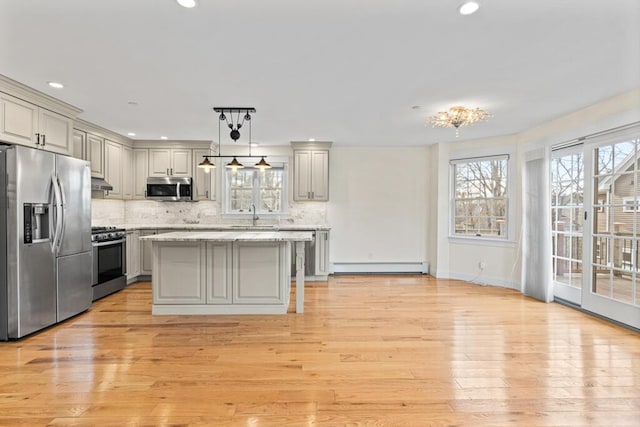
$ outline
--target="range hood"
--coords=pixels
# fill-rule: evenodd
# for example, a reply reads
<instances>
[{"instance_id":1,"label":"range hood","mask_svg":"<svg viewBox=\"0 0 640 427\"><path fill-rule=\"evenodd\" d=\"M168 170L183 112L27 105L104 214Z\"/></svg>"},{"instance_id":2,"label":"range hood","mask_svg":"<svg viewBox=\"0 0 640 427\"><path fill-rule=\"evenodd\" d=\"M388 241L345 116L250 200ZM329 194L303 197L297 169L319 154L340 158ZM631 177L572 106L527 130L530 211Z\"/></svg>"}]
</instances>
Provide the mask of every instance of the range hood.
<instances>
[{"instance_id":1,"label":"range hood","mask_svg":"<svg viewBox=\"0 0 640 427\"><path fill-rule=\"evenodd\" d=\"M113 186L111 185L103 179L101 178L92 177L91 180L91 187L92 191L108 191L113 190Z\"/></svg>"}]
</instances>

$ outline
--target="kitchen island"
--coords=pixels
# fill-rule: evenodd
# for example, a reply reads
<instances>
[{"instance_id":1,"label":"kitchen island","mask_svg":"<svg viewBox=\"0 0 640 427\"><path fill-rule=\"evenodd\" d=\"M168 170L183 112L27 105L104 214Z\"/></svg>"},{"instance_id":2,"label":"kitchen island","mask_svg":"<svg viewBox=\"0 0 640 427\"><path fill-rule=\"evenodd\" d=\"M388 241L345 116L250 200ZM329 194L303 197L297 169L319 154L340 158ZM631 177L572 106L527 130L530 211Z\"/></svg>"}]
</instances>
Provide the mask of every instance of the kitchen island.
<instances>
[{"instance_id":1,"label":"kitchen island","mask_svg":"<svg viewBox=\"0 0 640 427\"><path fill-rule=\"evenodd\" d=\"M174 232L140 237L152 242L153 259L152 276L153 314L286 314L289 303L291 276L290 269L291 245L296 244L296 313L303 313L305 264L304 243L313 240L313 232L304 231L261 231L257 232L237 231L195 232Z\"/></svg>"}]
</instances>

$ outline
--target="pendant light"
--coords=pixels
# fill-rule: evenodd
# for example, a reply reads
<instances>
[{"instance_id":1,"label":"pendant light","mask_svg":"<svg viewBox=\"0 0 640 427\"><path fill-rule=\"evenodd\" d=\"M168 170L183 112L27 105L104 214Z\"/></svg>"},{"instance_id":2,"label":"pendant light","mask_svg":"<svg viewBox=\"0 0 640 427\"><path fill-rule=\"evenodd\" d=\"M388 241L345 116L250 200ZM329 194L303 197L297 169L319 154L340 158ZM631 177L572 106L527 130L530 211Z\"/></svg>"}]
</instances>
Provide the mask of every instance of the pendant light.
<instances>
[{"instance_id":1,"label":"pendant light","mask_svg":"<svg viewBox=\"0 0 640 427\"><path fill-rule=\"evenodd\" d=\"M204 173L210 173L211 169L215 168L216 167L214 163L213 163L209 160L209 156L205 155L203 161L198 164L198 167L204 169Z\"/></svg>"},{"instance_id":2,"label":"pendant light","mask_svg":"<svg viewBox=\"0 0 640 427\"><path fill-rule=\"evenodd\" d=\"M253 166L263 171L271 168L271 165L265 161L265 160L264 156L262 156L260 161Z\"/></svg>"},{"instance_id":3,"label":"pendant light","mask_svg":"<svg viewBox=\"0 0 640 427\"><path fill-rule=\"evenodd\" d=\"M249 144L248 155L234 155L232 161L224 166L235 171L246 167L236 159L239 158L255 158L260 157L260 160L253 166L262 171L272 167L265 159L266 156L258 156L252 155L251 150L252 145L251 136L251 121L252 117L251 114L256 112L255 108L251 107L214 107L213 110L219 114L218 119L218 154L214 155L203 155L204 160L199 163L198 167L203 168L205 173L209 173L212 168L215 168L215 164L209 160L212 157L220 158L225 157L232 157L228 155L223 156L220 152L221 142L221 123L225 122L226 127L230 129L229 137L235 142L241 137L240 131L247 122L249 125Z\"/></svg>"},{"instance_id":4,"label":"pendant light","mask_svg":"<svg viewBox=\"0 0 640 427\"><path fill-rule=\"evenodd\" d=\"M226 167L232 169L234 172L235 170L244 168L244 165L238 162L238 161L235 156L234 156L232 161L227 164Z\"/></svg>"}]
</instances>

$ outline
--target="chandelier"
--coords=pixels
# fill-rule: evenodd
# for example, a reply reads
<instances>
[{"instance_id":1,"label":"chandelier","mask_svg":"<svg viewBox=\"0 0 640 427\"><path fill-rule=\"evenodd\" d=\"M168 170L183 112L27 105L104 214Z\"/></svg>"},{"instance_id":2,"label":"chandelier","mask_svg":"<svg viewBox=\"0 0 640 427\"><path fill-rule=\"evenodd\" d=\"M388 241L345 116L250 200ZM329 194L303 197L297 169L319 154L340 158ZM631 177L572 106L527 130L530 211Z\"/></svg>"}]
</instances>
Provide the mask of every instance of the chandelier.
<instances>
[{"instance_id":1,"label":"chandelier","mask_svg":"<svg viewBox=\"0 0 640 427\"><path fill-rule=\"evenodd\" d=\"M236 155L232 156L226 155L224 157L233 157L232 161L225 165L234 171L245 167L236 158L255 158L259 157L262 159L254 165L254 167L263 170L271 168L271 165L265 161L265 156L252 156L251 149L252 144L251 139L251 114L256 112L255 108L251 107L214 107L213 110L219 114L218 119L218 155L204 155L204 160L197 166L203 168L205 173L209 173L212 168L215 168L215 164L209 158L222 158L221 149L221 125L224 121L226 127L230 129L229 137L235 142L241 137L240 130L247 122L249 127L249 144L248 155Z\"/></svg>"},{"instance_id":2,"label":"chandelier","mask_svg":"<svg viewBox=\"0 0 640 427\"><path fill-rule=\"evenodd\" d=\"M459 137L459 128L462 126L466 126L484 120L492 116L486 111L477 107L473 109L460 106L452 107L447 111L439 112L433 116L428 118L428 122L434 127L451 127L456 129L456 137Z\"/></svg>"}]
</instances>

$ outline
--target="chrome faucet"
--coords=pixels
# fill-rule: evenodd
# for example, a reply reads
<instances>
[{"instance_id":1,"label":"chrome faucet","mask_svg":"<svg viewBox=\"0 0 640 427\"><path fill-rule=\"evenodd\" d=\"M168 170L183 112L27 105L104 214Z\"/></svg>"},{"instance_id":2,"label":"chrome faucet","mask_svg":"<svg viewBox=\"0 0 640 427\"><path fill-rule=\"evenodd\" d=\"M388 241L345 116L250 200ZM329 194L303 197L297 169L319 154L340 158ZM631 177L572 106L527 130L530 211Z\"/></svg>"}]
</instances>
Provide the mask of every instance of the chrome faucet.
<instances>
[{"instance_id":1,"label":"chrome faucet","mask_svg":"<svg viewBox=\"0 0 640 427\"><path fill-rule=\"evenodd\" d=\"M256 227L257 221L259 218L256 214L256 207L254 203L253 202L250 206L250 210L252 213L252 225Z\"/></svg>"}]
</instances>

